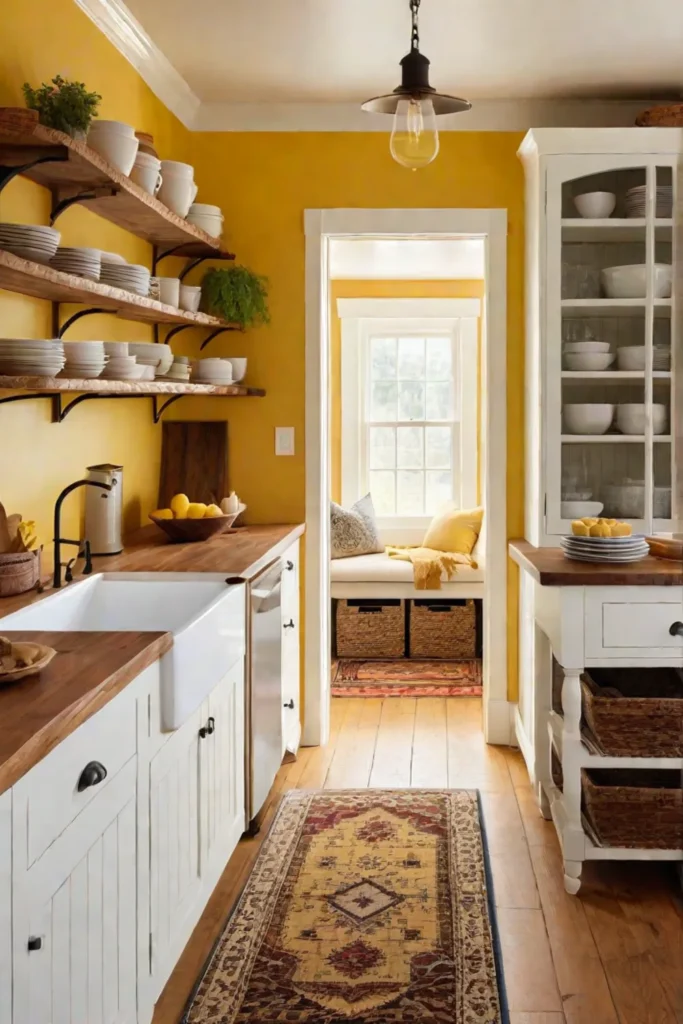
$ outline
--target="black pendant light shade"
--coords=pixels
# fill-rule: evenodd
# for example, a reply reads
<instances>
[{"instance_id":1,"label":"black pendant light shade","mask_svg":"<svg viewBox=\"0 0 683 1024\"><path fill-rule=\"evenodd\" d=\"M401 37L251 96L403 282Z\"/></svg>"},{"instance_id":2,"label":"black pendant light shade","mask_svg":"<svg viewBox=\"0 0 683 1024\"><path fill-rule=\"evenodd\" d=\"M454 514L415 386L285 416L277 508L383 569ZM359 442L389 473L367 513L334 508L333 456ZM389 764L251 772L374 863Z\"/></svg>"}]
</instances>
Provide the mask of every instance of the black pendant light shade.
<instances>
[{"instance_id":1,"label":"black pendant light shade","mask_svg":"<svg viewBox=\"0 0 683 1024\"><path fill-rule=\"evenodd\" d=\"M410 0L410 7L413 18L413 26L410 52L400 61L402 72L402 83L391 93L370 99L362 104L363 111L384 114L395 114L400 100L407 98L431 98L435 115L441 115L461 112L471 109L471 102L461 98L439 93L429 84L429 72L430 60L419 51L419 38L417 26L417 16L420 0Z\"/></svg>"}]
</instances>

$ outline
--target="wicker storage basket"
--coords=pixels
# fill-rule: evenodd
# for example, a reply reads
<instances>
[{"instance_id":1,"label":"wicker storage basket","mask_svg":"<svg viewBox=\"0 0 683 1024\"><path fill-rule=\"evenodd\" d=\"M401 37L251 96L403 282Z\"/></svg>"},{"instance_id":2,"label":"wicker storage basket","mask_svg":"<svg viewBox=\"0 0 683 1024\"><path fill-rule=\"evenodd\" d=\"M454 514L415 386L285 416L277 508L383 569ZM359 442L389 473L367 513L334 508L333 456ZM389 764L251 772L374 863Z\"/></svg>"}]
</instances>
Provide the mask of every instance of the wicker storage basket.
<instances>
[{"instance_id":1,"label":"wicker storage basket","mask_svg":"<svg viewBox=\"0 0 683 1024\"><path fill-rule=\"evenodd\" d=\"M669 103L649 108L638 115L635 122L637 126L670 127L676 127L683 126L683 103Z\"/></svg>"},{"instance_id":2,"label":"wicker storage basket","mask_svg":"<svg viewBox=\"0 0 683 1024\"><path fill-rule=\"evenodd\" d=\"M18 595L29 591L36 586L40 578L40 551L35 551L0 555L0 598Z\"/></svg>"},{"instance_id":3,"label":"wicker storage basket","mask_svg":"<svg viewBox=\"0 0 683 1024\"><path fill-rule=\"evenodd\" d=\"M607 756L683 757L683 674L676 669L660 668L634 669L593 670L582 676L583 711L586 722L596 740Z\"/></svg>"},{"instance_id":4,"label":"wicker storage basket","mask_svg":"<svg viewBox=\"0 0 683 1024\"><path fill-rule=\"evenodd\" d=\"M396 599L390 600L345 600L341 599L337 601L336 624L336 648L338 657L370 660L400 658L405 656L405 601Z\"/></svg>"},{"instance_id":5,"label":"wicker storage basket","mask_svg":"<svg viewBox=\"0 0 683 1024\"><path fill-rule=\"evenodd\" d=\"M476 658L476 610L474 601L461 599L448 601L412 600L410 606L409 649L411 658L421 659L463 660Z\"/></svg>"},{"instance_id":6,"label":"wicker storage basket","mask_svg":"<svg viewBox=\"0 0 683 1024\"><path fill-rule=\"evenodd\" d=\"M602 845L615 847L678 850L683 849L683 791L680 770L644 770L581 769L585 814Z\"/></svg>"}]
</instances>

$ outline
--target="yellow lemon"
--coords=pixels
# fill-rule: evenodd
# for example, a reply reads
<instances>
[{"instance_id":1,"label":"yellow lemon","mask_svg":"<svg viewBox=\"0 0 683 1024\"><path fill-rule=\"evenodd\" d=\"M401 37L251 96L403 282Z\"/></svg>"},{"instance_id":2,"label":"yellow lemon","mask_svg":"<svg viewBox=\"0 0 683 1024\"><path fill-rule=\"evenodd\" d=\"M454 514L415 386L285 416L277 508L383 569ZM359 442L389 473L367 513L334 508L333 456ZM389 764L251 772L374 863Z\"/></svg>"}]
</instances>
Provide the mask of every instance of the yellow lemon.
<instances>
[{"instance_id":1,"label":"yellow lemon","mask_svg":"<svg viewBox=\"0 0 683 1024\"><path fill-rule=\"evenodd\" d=\"M204 514L204 518L212 518L221 517L223 513L218 505L214 504L208 505Z\"/></svg>"},{"instance_id":2,"label":"yellow lemon","mask_svg":"<svg viewBox=\"0 0 683 1024\"><path fill-rule=\"evenodd\" d=\"M155 518L163 520L173 519L174 517L173 511L169 508L162 509L158 509L151 514Z\"/></svg>"},{"instance_id":3,"label":"yellow lemon","mask_svg":"<svg viewBox=\"0 0 683 1024\"><path fill-rule=\"evenodd\" d=\"M593 525L589 528L591 537L611 537L611 529L610 525L597 523Z\"/></svg>"},{"instance_id":4,"label":"yellow lemon","mask_svg":"<svg viewBox=\"0 0 683 1024\"><path fill-rule=\"evenodd\" d=\"M189 503L186 517L190 519L200 519L204 517L207 506L203 503Z\"/></svg>"},{"instance_id":5,"label":"yellow lemon","mask_svg":"<svg viewBox=\"0 0 683 1024\"><path fill-rule=\"evenodd\" d=\"M616 537L622 537L631 536L632 532L632 528L630 524L623 522L617 522L615 525L611 526L611 536Z\"/></svg>"},{"instance_id":6,"label":"yellow lemon","mask_svg":"<svg viewBox=\"0 0 683 1024\"><path fill-rule=\"evenodd\" d=\"M587 524L580 520L574 520L572 523L572 531L573 535L578 536L590 536L590 528Z\"/></svg>"},{"instance_id":7,"label":"yellow lemon","mask_svg":"<svg viewBox=\"0 0 683 1024\"><path fill-rule=\"evenodd\" d=\"M190 504L188 497L184 494L176 494L171 500L170 507L176 518L183 519L188 517L188 511Z\"/></svg>"}]
</instances>

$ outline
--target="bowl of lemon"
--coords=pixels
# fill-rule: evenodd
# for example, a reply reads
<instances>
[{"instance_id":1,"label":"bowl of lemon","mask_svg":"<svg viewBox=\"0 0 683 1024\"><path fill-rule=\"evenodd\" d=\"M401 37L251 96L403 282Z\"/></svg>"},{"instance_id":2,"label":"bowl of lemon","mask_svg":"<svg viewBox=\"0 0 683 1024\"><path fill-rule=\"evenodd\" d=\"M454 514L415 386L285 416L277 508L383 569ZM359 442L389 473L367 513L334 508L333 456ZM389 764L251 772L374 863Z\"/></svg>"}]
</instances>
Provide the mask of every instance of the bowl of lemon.
<instances>
[{"instance_id":1,"label":"bowl of lemon","mask_svg":"<svg viewBox=\"0 0 683 1024\"><path fill-rule=\"evenodd\" d=\"M171 541L176 543L205 541L227 529L235 519L235 515L225 514L219 505L192 501L184 494L177 494L172 499L168 508L157 510L149 515L152 522L168 536Z\"/></svg>"}]
</instances>

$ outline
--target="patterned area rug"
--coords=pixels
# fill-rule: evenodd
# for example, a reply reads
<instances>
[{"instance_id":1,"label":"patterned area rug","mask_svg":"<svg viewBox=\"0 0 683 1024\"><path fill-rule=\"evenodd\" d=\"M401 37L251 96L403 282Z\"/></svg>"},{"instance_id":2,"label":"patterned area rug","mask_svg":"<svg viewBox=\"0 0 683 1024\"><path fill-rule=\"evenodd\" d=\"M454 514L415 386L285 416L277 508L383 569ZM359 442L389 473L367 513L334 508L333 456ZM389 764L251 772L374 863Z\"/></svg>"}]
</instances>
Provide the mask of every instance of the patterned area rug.
<instances>
[{"instance_id":1,"label":"patterned area rug","mask_svg":"<svg viewBox=\"0 0 683 1024\"><path fill-rule=\"evenodd\" d=\"M478 696L482 695L481 660L451 662L433 661L414 661L406 659L393 661L366 661L340 660L333 668L331 688L331 696L346 697L376 697L399 696L421 697L432 696Z\"/></svg>"},{"instance_id":2,"label":"patterned area rug","mask_svg":"<svg viewBox=\"0 0 683 1024\"><path fill-rule=\"evenodd\" d=\"M447 790L292 792L285 796L238 905L217 946L185 1019L185 1024L421 1024L505 1024L507 1020L502 985L499 993L493 910L489 907L486 855L476 792Z\"/></svg>"}]
</instances>

